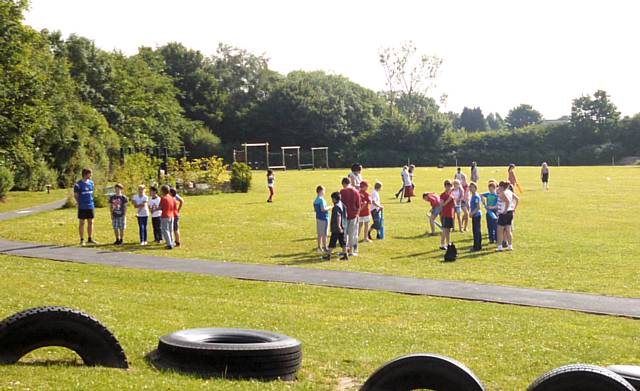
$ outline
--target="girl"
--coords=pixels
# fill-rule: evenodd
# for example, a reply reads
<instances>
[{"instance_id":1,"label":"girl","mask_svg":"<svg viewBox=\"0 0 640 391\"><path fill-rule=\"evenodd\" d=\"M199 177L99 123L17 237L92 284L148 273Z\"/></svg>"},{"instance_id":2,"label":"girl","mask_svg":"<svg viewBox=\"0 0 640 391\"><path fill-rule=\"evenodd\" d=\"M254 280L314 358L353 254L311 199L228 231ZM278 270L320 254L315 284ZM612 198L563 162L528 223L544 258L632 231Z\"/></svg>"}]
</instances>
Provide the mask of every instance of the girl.
<instances>
[{"instance_id":1,"label":"girl","mask_svg":"<svg viewBox=\"0 0 640 391\"><path fill-rule=\"evenodd\" d=\"M267 169L267 184L269 192L269 197L267 201L268 203L272 203L272 199L274 195L275 176L273 172L270 168L268 171Z\"/></svg>"},{"instance_id":2,"label":"girl","mask_svg":"<svg viewBox=\"0 0 640 391\"><path fill-rule=\"evenodd\" d=\"M541 178L543 185L543 189L548 190L548 189L549 169L547 163L543 161L541 169Z\"/></svg>"},{"instance_id":3,"label":"girl","mask_svg":"<svg viewBox=\"0 0 640 391\"><path fill-rule=\"evenodd\" d=\"M522 193L522 190L517 179L515 172L515 167L516 167L514 163L510 163L512 164L509 164L508 173L508 182L511 186L511 190L513 191L517 188L520 193Z\"/></svg>"},{"instance_id":4,"label":"girl","mask_svg":"<svg viewBox=\"0 0 640 391\"><path fill-rule=\"evenodd\" d=\"M360 194L361 206L358 219L359 224L358 233L358 237L364 228L364 242L369 242L373 241L369 238L369 224L371 221L371 208L372 200L370 195L367 190L368 190L368 182L362 181L360 184Z\"/></svg>"},{"instance_id":5,"label":"girl","mask_svg":"<svg viewBox=\"0 0 640 391\"><path fill-rule=\"evenodd\" d=\"M411 203L411 197L414 197L414 192L415 186L413 182L413 179L415 167L412 163L408 168L407 172L404 178L404 197L408 198L407 199L407 202Z\"/></svg>"},{"instance_id":6,"label":"girl","mask_svg":"<svg viewBox=\"0 0 640 391\"><path fill-rule=\"evenodd\" d=\"M477 162L475 161L473 161L471 165L471 181L476 183L476 185L479 181L479 175L478 171Z\"/></svg>"},{"instance_id":7,"label":"girl","mask_svg":"<svg viewBox=\"0 0 640 391\"><path fill-rule=\"evenodd\" d=\"M149 199L145 193L146 187L142 183L138 188L138 193L132 197L133 204L138 209L136 214L139 227L140 245L144 246L147 245L147 228L149 216L149 210L148 206L149 202Z\"/></svg>"},{"instance_id":8,"label":"girl","mask_svg":"<svg viewBox=\"0 0 640 391\"><path fill-rule=\"evenodd\" d=\"M357 163L354 163L351 168L351 172L348 176L349 179L351 184L355 189L359 189L360 188L360 184L363 180L362 174L362 170L363 168L361 164Z\"/></svg>"},{"instance_id":9,"label":"girl","mask_svg":"<svg viewBox=\"0 0 640 391\"><path fill-rule=\"evenodd\" d=\"M453 182L453 189L451 193L452 198L454 203L455 213L459 228L460 232L463 232L463 212L468 224L468 214L466 210L467 209L463 209L462 205L465 199L465 190L462 188L461 183L457 178Z\"/></svg>"},{"instance_id":10,"label":"girl","mask_svg":"<svg viewBox=\"0 0 640 391\"><path fill-rule=\"evenodd\" d=\"M400 189L395 194L395 198L398 198L402 193L403 195L405 184L405 176L407 175L408 167L407 165L403 166L401 173L402 185Z\"/></svg>"},{"instance_id":11,"label":"girl","mask_svg":"<svg viewBox=\"0 0 640 391\"><path fill-rule=\"evenodd\" d=\"M510 183L503 181L499 183L498 190L498 219L497 242L498 242L497 251L503 251L503 244L505 242L509 251L513 250L512 241L513 243L513 237L512 224L515 211L519 201L519 197L514 192L510 190Z\"/></svg>"}]
</instances>

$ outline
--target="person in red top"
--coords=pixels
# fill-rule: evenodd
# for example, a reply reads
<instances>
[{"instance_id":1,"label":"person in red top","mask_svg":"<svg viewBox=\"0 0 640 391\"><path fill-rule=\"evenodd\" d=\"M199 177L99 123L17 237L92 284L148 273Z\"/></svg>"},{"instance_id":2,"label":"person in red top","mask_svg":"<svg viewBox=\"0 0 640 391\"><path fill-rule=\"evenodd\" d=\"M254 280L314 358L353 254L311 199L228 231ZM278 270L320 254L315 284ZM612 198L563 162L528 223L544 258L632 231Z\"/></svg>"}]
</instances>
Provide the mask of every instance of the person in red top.
<instances>
[{"instance_id":1,"label":"person in red top","mask_svg":"<svg viewBox=\"0 0 640 391\"><path fill-rule=\"evenodd\" d=\"M426 215L428 216L431 230L431 236L436 236L437 234L435 231L436 224L442 230L442 226L436 222L437 215L438 217L442 211L442 208L440 204L441 200L437 193L433 192L424 192L423 195L423 200L429 202L431 206L431 211Z\"/></svg>"},{"instance_id":2,"label":"person in red top","mask_svg":"<svg viewBox=\"0 0 640 391\"><path fill-rule=\"evenodd\" d=\"M351 186L349 178L342 178L342 185L343 189L340 192L342 202L346 208L347 218L344 231L347 240L347 251L353 256L358 256L358 217L361 207L361 197L359 192L355 188Z\"/></svg>"},{"instance_id":3,"label":"person in red top","mask_svg":"<svg viewBox=\"0 0 640 391\"><path fill-rule=\"evenodd\" d=\"M368 182L363 180L360 184L360 195L361 205L360 210L358 215L359 225L359 234L361 233L364 227L365 236L364 241L367 242L372 242L368 237L369 228L369 224L371 221L371 207L372 201L370 193L368 193Z\"/></svg>"},{"instance_id":4,"label":"person in red top","mask_svg":"<svg viewBox=\"0 0 640 391\"><path fill-rule=\"evenodd\" d=\"M160 208L162 212L161 217L161 229L163 238L167 249L173 249L174 245L173 238L173 220L176 207L176 201L170 194L170 189L168 185L164 185L160 188L162 196L160 202Z\"/></svg>"},{"instance_id":5,"label":"person in red top","mask_svg":"<svg viewBox=\"0 0 640 391\"><path fill-rule=\"evenodd\" d=\"M454 199L451 194L453 185L449 180L445 180L444 184L445 190L440 196L440 205L442 209L441 215L442 229L440 249L445 250L447 249L447 245L451 243L451 232L454 227L455 208Z\"/></svg>"}]
</instances>

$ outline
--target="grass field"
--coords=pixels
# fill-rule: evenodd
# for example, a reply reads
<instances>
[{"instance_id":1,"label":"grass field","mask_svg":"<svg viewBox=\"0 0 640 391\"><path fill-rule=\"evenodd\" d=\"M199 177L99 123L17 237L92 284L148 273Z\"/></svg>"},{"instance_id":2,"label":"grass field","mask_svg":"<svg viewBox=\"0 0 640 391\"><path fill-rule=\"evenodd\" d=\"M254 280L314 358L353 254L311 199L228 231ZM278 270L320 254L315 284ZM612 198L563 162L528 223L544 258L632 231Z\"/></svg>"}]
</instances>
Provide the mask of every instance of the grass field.
<instances>
[{"instance_id":1,"label":"grass field","mask_svg":"<svg viewBox=\"0 0 640 391\"><path fill-rule=\"evenodd\" d=\"M469 366L483 381L489 390L522 390L539 375L552 368L569 363L584 362L605 365L617 363L639 364L640 344L637 321L562 311L373 292L232 280L187 274L141 271L0 256L0 273L3 277L0 319L29 307L41 305L66 305L86 311L104 322L120 339L131 363L131 369L127 371L79 366L80 360L65 349L42 349L30 354L15 366L0 366L0 389L7 390L143 390L213 389L218 390L337 390L340 383L359 385L380 365L394 357L412 352L436 352L454 357ZM303 366L298 381L265 383L245 381L204 380L174 373L158 373L143 357L155 347L160 336L182 328L207 327L241 327L272 330L296 337L302 341L304 352Z\"/></svg>"},{"instance_id":2,"label":"grass field","mask_svg":"<svg viewBox=\"0 0 640 391\"><path fill-rule=\"evenodd\" d=\"M0 213L22 209L59 200L63 198L67 195L67 190L63 189L52 190L50 194L45 193L47 191L37 192L17 191L9 193L6 198L0 204Z\"/></svg>"},{"instance_id":3,"label":"grass field","mask_svg":"<svg viewBox=\"0 0 640 391\"><path fill-rule=\"evenodd\" d=\"M455 233L454 240L462 250L458 262L444 264L438 247L439 237L425 237L427 204L419 199L410 204L400 203L392 196L399 186L400 175L398 169L365 169L364 177L370 181L381 180L385 185L383 193L387 239L361 245L361 256L348 262L323 262L315 252L315 219L312 208L315 186L322 183L329 191L337 190L345 170L277 172L277 195L273 204L266 204L266 181L262 172L255 172L253 187L248 194L224 194L187 198L182 218L183 247L172 251L172 256L361 271L399 275L438 278L638 297L640 293L640 245L640 232L637 228L637 217L640 213L637 196L640 192L640 169L633 167L582 167L552 168L550 190L543 191L539 182L539 168L520 167L517 172L525 190L516 218L515 251L508 253L495 253L493 246L480 253L470 255L471 233ZM0 237L77 246L77 223L74 210L61 210L0 223ZM440 191L443 179L453 176L453 169L418 168L416 174L416 192ZM137 226L131 210L126 238L130 244L116 249L125 251L166 254L162 247L141 248L137 244ZM97 212L97 241L110 244L113 240L107 208ZM480 171L482 190L489 178L505 178L506 169L482 167Z\"/></svg>"}]
</instances>

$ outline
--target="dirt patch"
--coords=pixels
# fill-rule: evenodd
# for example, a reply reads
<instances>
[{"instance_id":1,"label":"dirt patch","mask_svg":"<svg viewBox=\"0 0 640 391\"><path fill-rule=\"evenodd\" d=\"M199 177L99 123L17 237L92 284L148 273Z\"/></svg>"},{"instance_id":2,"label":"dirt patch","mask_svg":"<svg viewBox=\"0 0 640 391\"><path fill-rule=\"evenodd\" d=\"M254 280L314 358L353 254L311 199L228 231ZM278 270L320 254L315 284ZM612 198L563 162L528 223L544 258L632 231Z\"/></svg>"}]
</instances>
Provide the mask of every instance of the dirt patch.
<instances>
[{"instance_id":1,"label":"dirt patch","mask_svg":"<svg viewBox=\"0 0 640 391\"><path fill-rule=\"evenodd\" d=\"M335 389L337 391L349 391L356 390L359 388L359 384L355 379L347 377L343 377L343 378L338 379L338 384Z\"/></svg>"}]
</instances>

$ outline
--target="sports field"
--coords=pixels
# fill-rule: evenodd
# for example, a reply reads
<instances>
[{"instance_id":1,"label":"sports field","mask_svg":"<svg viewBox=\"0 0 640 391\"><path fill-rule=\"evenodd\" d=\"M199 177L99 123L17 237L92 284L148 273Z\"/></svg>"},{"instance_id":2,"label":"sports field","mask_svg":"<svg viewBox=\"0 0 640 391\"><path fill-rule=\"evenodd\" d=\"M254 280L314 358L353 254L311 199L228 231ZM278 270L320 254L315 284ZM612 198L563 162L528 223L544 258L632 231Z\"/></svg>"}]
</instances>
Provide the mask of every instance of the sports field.
<instances>
[{"instance_id":1,"label":"sports field","mask_svg":"<svg viewBox=\"0 0 640 391\"><path fill-rule=\"evenodd\" d=\"M640 246L640 231L636 228L640 205L636 199L640 191L640 169L635 167L552 167L549 192L541 189L538 167L518 167L517 172L524 189L520 206L516 214L514 252L496 254L492 246L479 253L468 253L472 237L471 232L454 234L453 239L461 250L457 262L444 264L438 246L439 238L424 236L428 229L426 215L429 205L420 199L401 204L392 196L400 185L400 169L364 169L364 178L370 181L380 180L384 183L383 200L385 207L386 240L361 245L360 256L347 262L321 260L315 252L315 219L312 207L316 185L323 184L328 192L338 190L341 177L347 174L347 170L292 171L276 173L276 195L274 204L267 204L266 179L263 172L254 172L253 188L246 194L223 194L187 198L181 219L182 247L171 251L171 256L180 257L362 271L386 274L437 278L637 297L640 293ZM74 210L60 210L0 223L0 236L11 239L70 245L77 245L77 222ZM113 237L107 209L98 209L96 224L96 239L108 249L156 254L168 254L161 246L139 247L135 218L131 209L125 246L112 247ZM415 175L416 192L441 191L443 179L453 177L454 169L418 168ZM506 168L480 167L480 187L484 191L488 179L506 179Z\"/></svg>"}]
</instances>

